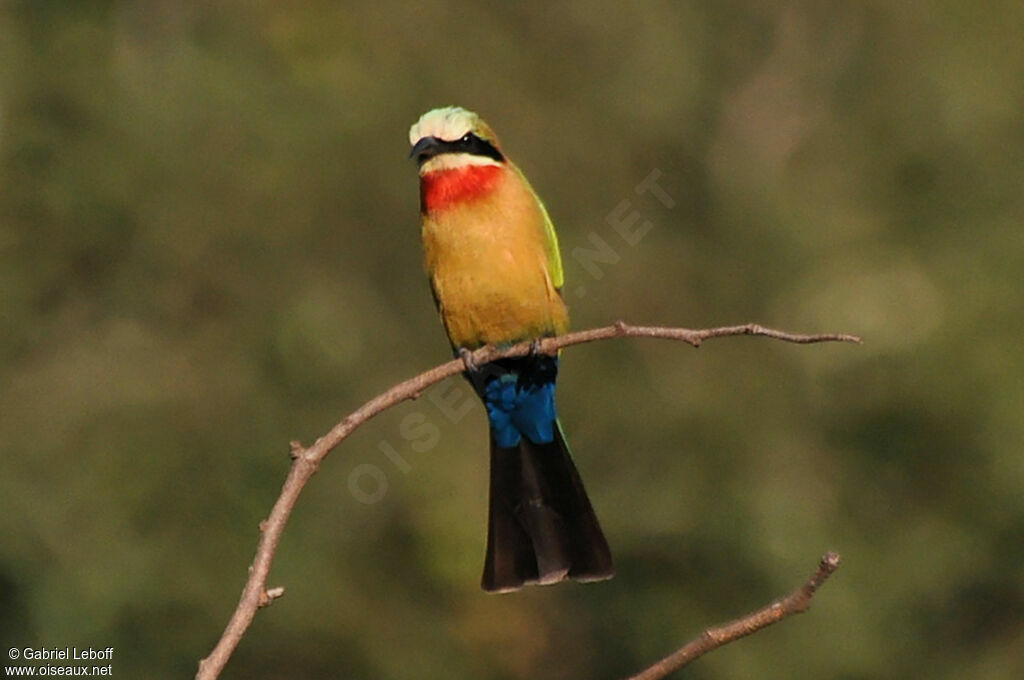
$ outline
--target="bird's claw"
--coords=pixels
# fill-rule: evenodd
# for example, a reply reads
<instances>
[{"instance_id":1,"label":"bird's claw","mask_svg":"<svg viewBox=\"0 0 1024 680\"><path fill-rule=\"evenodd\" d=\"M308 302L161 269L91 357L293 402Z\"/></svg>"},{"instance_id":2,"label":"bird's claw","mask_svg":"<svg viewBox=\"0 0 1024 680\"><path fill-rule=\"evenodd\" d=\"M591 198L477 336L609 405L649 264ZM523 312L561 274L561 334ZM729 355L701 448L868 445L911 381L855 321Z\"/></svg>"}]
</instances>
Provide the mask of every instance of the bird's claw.
<instances>
[{"instance_id":1,"label":"bird's claw","mask_svg":"<svg viewBox=\"0 0 1024 680\"><path fill-rule=\"evenodd\" d=\"M468 372L473 373L477 372L479 370L479 366L473 357L473 352L463 347L458 349L458 353L464 364Z\"/></svg>"}]
</instances>

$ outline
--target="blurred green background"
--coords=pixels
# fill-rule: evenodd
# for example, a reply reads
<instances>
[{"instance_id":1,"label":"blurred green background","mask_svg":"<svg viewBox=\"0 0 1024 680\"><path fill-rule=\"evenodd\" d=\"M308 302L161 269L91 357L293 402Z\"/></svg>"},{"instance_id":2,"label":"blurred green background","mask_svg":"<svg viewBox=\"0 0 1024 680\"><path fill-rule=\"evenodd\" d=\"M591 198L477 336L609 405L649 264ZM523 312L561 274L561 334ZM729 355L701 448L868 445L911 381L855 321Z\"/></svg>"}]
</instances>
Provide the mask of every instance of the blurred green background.
<instances>
[{"instance_id":1,"label":"blurred green background","mask_svg":"<svg viewBox=\"0 0 1024 680\"><path fill-rule=\"evenodd\" d=\"M1024 5L1018 2L563 2L507 7L458 2L132 3L34 0L0 3L0 643L6 647L113 646L116 678L189 678L220 634L243 586L258 532L287 472L289 439L310 442L368 397L450 356L420 264L417 178L408 154L407 127L429 108L457 103L484 115L545 200L560 232L575 328L629 322L700 327L753 321L794 331L862 333L865 345L798 346L751 338L718 339L698 350L651 339L607 342L566 350L560 384L560 411L620 571L614 581L489 596L478 588L486 529L486 419L468 400L461 381L450 381L368 423L329 457L300 500L279 550L269 585L286 585L286 597L259 613L224 678L614 678L638 670L710 625L759 606L803 581L826 549L841 551L845 564L805 615L710 655L686 671L687 678L1024 678L1024 61ZM631 246L610 225L631 215L647 233ZM635 188L654 171L672 206ZM617 261L595 264L580 254L603 240Z\"/></svg>"}]
</instances>

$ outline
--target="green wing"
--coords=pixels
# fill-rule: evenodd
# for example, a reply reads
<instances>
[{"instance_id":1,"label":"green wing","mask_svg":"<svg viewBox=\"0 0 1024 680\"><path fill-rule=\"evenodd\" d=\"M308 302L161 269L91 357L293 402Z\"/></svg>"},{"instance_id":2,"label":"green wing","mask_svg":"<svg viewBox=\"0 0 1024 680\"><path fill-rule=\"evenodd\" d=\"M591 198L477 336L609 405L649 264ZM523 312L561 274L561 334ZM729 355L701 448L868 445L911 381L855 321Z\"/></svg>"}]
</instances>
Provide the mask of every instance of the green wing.
<instances>
[{"instance_id":1,"label":"green wing","mask_svg":"<svg viewBox=\"0 0 1024 680\"><path fill-rule=\"evenodd\" d=\"M545 241L549 273L555 288L560 291L564 284L564 274L557 235L552 221L544 205L520 169L516 167L517 172L525 185L530 191L539 206L544 221Z\"/></svg>"}]
</instances>

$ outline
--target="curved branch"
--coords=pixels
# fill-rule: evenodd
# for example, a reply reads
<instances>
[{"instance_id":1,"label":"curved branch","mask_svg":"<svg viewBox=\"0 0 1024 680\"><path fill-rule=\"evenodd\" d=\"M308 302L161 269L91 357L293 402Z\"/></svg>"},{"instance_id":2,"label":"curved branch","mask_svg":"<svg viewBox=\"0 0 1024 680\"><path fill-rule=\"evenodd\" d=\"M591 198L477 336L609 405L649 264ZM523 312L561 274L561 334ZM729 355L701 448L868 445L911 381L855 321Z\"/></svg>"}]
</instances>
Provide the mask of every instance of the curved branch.
<instances>
[{"instance_id":1,"label":"curved branch","mask_svg":"<svg viewBox=\"0 0 1024 680\"><path fill-rule=\"evenodd\" d=\"M628 680L659 680L680 669L703 655L728 643L751 634L793 615L807 610L816 591L840 565L840 555L834 552L828 552L821 558L817 570L807 582L787 596L741 618L720 626L706 629L697 637L679 649L636 675L631 676Z\"/></svg>"},{"instance_id":2,"label":"curved branch","mask_svg":"<svg viewBox=\"0 0 1024 680\"><path fill-rule=\"evenodd\" d=\"M291 443L292 464L279 496L266 520L260 523L260 537L248 579L236 608L216 646L206 658L200 661L196 680L212 680L218 677L252 621L258 609L270 604L285 592L281 587L267 590L266 583L281 535L302 490L327 455L363 423L385 410L403 401L416 398L428 387L463 371L466 365L463 359L455 359L400 383L375 397L347 416L308 448L295 441ZM842 334L801 335L789 333L752 324L696 330L680 328L636 326L619 321L612 325L544 339L537 343L527 341L505 348L486 346L467 355L473 364L480 365L500 358L524 356L533 350L551 354L564 347L600 340L623 337L644 337L679 340L698 348L706 339L739 335L757 335L800 344L834 341L861 343L860 337Z\"/></svg>"}]
</instances>

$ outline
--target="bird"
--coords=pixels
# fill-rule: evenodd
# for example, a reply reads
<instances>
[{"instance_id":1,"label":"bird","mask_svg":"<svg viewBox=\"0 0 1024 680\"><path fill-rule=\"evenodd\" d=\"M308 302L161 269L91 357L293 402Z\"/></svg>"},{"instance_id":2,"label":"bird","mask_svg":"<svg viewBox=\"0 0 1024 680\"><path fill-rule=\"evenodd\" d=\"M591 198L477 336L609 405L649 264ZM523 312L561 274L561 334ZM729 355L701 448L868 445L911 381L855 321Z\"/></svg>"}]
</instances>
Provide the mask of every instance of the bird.
<instances>
[{"instance_id":1,"label":"bird","mask_svg":"<svg viewBox=\"0 0 1024 680\"><path fill-rule=\"evenodd\" d=\"M584 582L608 579L615 575L610 550L573 460L554 403L559 356L539 352L539 339L566 333L569 322L568 310L561 293L564 277L557 236L548 212L519 168L505 155L493 130L480 116L459 106L431 109L410 128L411 157L417 163L420 182L420 214L424 261L435 303L454 353L466 361L465 375L485 406L489 423L490 457L489 517L482 587L487 592L511 592L528 585L546 585L572 580ZM501 359L479 366L472 362L470 352L486 345L502 347L529 340L533 343L527 356Z\"/></svg>"}]
</instances>

